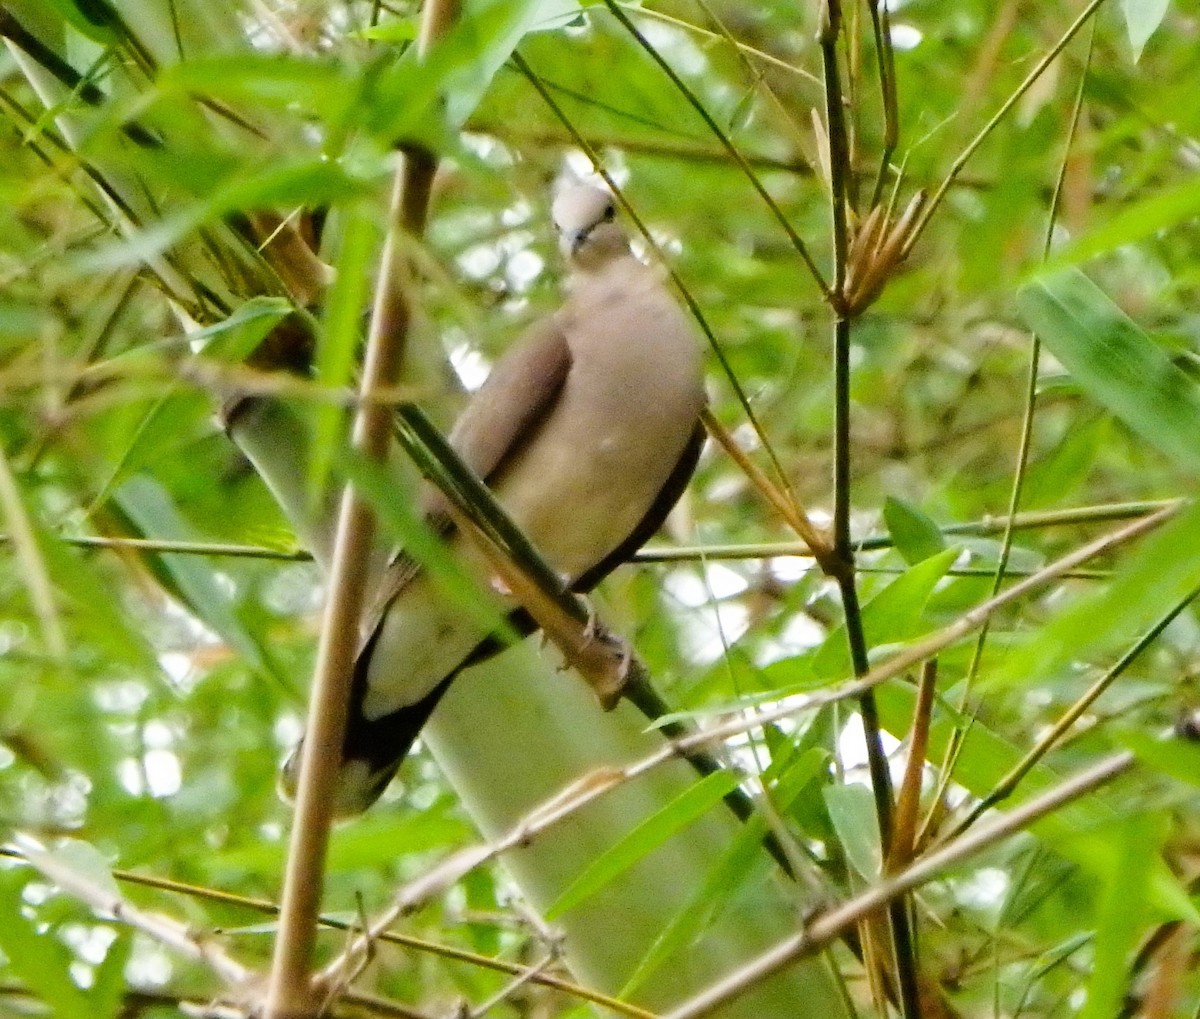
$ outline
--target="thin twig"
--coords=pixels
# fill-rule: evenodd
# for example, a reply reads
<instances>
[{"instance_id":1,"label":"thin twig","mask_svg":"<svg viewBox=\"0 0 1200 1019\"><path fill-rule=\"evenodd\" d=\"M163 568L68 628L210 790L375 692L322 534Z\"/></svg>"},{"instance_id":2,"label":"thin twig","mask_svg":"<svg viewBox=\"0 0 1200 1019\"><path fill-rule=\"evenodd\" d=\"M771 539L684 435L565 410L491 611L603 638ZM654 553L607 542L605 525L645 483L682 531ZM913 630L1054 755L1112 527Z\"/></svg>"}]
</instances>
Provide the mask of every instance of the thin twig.
<instances>
[{"instance_id":1,"label":"thin twig","mask_svg":"<svg viewBox=\"0 0 1200 1019\"><path fill-rule=\"evenodd\" d=\"M665 73L679 92L697 113L746 177L782 228L827 301L831 297L830 289L804 243L744 157L696 96L632 22L615 0L603 0L607 8L625 29Z\"/></svg>"},{"instance_id":2,"label":"thin twig","mask_svg":"<svg viewBox=\"0 0 1200 1019\"><path fill-rule=\"evenodd\" d=\"M1040 363L1041 343L1037 333L1031 332L1024 408L1018 449L1000 551L993 581L992 594L998 591L1003 582L1012 548L1015 522L1020 506L1032 446ZM1048 212L1041 256L1044 263L1049 255L1068 168L1071 149L1082 111L1085 87L1094 49L1095 25L1093 21L1087 56L1076 92L1065 144ZM959 698L959 710L965 714L982 660L990 628L986 623L979 632ZM940 785L944 790L952 779L965 734L963 726L956 726L948 743L942 768ZM941 800L940 791L935 800Z\"/></svg>"},{"instance_id":3,"label":"thin twig","mask_svg":"<svg viewBox=\"0 0 1200 1019\"><path fill-rule=\"evenodd\" d=\"M32 838L18 836L17 843L22 858L60 889L90 906L97 913L110 915L120 922L145 934L153 940L188 958L201 962L228 986L234 988L243 986L254 973L230 957L223 948L196 933L188 926L164 915L144 911L91 880L78 871L66 865Z\"/></svg>"},{"instance_id":4,"label":"thin twig","mask_svg":"<svg viewBox=\"0 0 1200 1019\"><path fill-rule=\"evenodd\" d=\"M811 555L829 572L833 572L832 557L833 550L827 537L809 518L803 506L780 491L746 454L741 449L734 438L708 407L702 412L702 420L708 432L743 471L751 483L781 515L785 521L803 540L807 555Z\"/></svg>"},{"instance_id":5,"label":"thin twig","mask_svg":"<svg viewBox=\"0 0 1200 1019\"><path fill-rule=\"evenodd\" d=\"M312 554L306 550L287 550L247 544L92 535L60 535L55 539L74 547L143 551L217 557L250 558L300 562L312 560ZM793 541L698 546L649 546L638 551L631 559L637 562L667 562L712 559L767 559L781 557L814 557L809 543ZM1180 500L1154 500L1149 501L1105 504L1016 514L1013 524L1015 530L1029 530L1115 521L1140 517L1164 508L1181 505ZM1006 518L986 516L980 520L940 526L939 531L946 536L984 536L1003 532L1008 524ZM890 534L876 534L854 541L856 551L892 548L893 540ZM980 575L994 576L994 569L969 568L951 568L948 574ZM1102 571L1076 571L1073 575L1094 579L1107 575ZM858 572L883 572L884 568L858 566ZM1010 570L1008 576L1027 576L1035 572ZM0 534L0 544L12 542L11 535Z\"/></svg>"},{"instance_id":6,"label":"thin twig","mask_svg":"<svg viewBox=\"0 0 1200 1019\"><path fill-rule=\"evenodd\" d=\"M1023 95L1054 61L1070 41L1106 0L1091 0L1059 40L1039 61L993 116L967 145L955 160L949 172L927 204L912 230L903 250L903 257L907 257L957 177L970 159L995 128L1012 109Z\"/></svg>"}]
</instances>

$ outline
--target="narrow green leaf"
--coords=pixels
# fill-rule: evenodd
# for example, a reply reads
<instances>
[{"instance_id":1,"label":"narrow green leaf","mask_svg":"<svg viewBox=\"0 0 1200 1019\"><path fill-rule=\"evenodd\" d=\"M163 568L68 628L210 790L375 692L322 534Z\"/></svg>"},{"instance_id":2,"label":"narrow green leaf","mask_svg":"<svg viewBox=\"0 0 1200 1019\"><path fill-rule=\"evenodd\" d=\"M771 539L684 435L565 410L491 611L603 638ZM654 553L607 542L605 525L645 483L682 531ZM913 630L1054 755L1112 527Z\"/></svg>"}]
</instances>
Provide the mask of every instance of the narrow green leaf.
<instances>
[{"instance_id":1,"label":"narrow green leaf","mask_svg":"<svg viewBox=\"0 0 1200 1019\"><path fill-rule=\"evenodd\" d=\"M873 793L867 786L855 783L847 785L831 785L823 790L825 802L835 831L850 864L862 878L875 880L881 872L881 859L880 836Z\"/></svg>"},{"instance_id":2,"label":"narrow green leaf","mask_svg":"<svg viewBox=\"0 0 1200 1019\"><path fill-rule=\"evenodd\" d=\"M339 874L392 864L399 854L415 855L458 845L469 835L470 829L463 820L444 811L425 811L416 813L394 813L390 815L369 815L350 824L336 827L330 834L328 873ZM206 873L219 880L227 879L232 871L266 875L276 874L287 858L287 839L270 841L257 837L235 848L208 854L203 862Z\"/></svg>"},{"instance_id":3,"label":"narrow green leaf","mask_svg":"<svg viewBox=\"0 0 1200 1019\"><path fill-rule=\"evenodd\" d=\"M922 511L905 501L889 496L885 502L883 513L885 523L898 551L909 565L914 565L944 550L947 544L936 523Z\"/></svg>"},{"instance_id":4,"label":"narrow green leaf","mask_svg":"<svg viewBox=\"0 0 1200 1019\"><path fill-rule=\"evenodd\" d=\"M579 16L580 8L578 0L475 0L466 5L465 16L456 28L461 34L457 42L468 59L461 66L459 75L447 97L447 113L452 126L461 126L475 109L497 72L528 32L559 26Z\"/></svg>"},{"instance_id":5,"label":"narrow green leaf","mask_svg":"<svg viewBox=\"0 0 1200 1019\"><path fill-rule=\"evenodd\" d=\"M132 403L123 411L130 419L122 437L125 443L109 473L104 479L92 501L91 508L92 513L107 504L115 491L125 480L146 468L166 450L176 450L181 436L194 433L195 411L197 394L174 382L167 383L143 413L138 405Z\"/></svg>"},{"instance_id":6,"label":"narrow green leaf","mask_svg":"<svg viewBox=\"0 0 1200 1019\"><path fill-rule=\"evenodd\" d=\"M1125 730L1116 735L1118 742L1134 752L1142 763L1153 769L1193 786L1200 786L1200 744L1188 739L1161 739L1139 730Z\"/></svg>"},{"instance_id":7,"label":"narrow green leaf","mask_svg":"<svg viewBox=\"0 0 1200 1019\"><path fill-rule=\"evenodd\" d=\"M188 95L200 92L208 98L275 106L292 112L298 108L312 112L330 121L337 121L360 94L357 79L349 67L335 60L273 53L258 53L244 48L233 54L218 54L189 59L166 68L156 80L157 93L163 97L179 94Z\"/></svg>"},{"instance_id":8,"label":"narrow green leaf","mask_svg":"<svg viewBox=\"0 0 1200 1019\"><path fill-rule=\"evenodd\" d=\"M361 327L371 285L370 263L379 235L375 217L366 206L357 203L346 206L340 246L335 261L336 274L325 305L325 313L316 349L316 376L319 383L334 392L349 386L361 335ZM312 451L309 465L311 492L324 492L338 438L346 419L344 411L334 404L322 404L315 409Z\"/></svg>"},{"instance_id":9,"label":"narrow green leaf","mask_svg":"<svg viewBox=\"0 0 1200 1019\"><path fill-rule=\"evenodd\" d=\"M755 874L754 860L762 861L764 856L762 841L767 831L762 815L756 814L741 826L728 848L708 873L695 892L661 931L620 993L620 997L628 997L669 959L686 949L713 918L720 914L734 896ZM790 757L782 767L782 773L770 790L771 806L781 815L788 813L798 794L827 769L829 754L821 748L810 747ZM774 762L769 770L779 770Z\"/></svg>"},{"instance_id":10,"label":"narrow green leaf","mask_svg":"<svg viewBox=\"0 0 1200 1019\"><path fill-rule=\"evenodd\" d=\"M1092 229L1054 254L1048 265L1051 270L1072 263L1081 262L1125 245L1134 243L1185 223L1200 214L1200 178L1193 176L1180 185L1152 192L1149 196L1138 198L1106 217Z\"/></svg>"},{"instance_id":11,"label":"narrow green leaf","mask_svg":"<svg viewBox=\"0 0 1200 1019\"><path fill-rule=\"evenodd\" d=\"M1023 488L1022 507L1026 511L1038 508L1060 506L1072 498L1077 488L1086 483L1096 459L1109 444L1114 423L1110 415L1097 411L1090 420L1074 421L1056 447L1030 465Z\"/></svg>"},{"instance_id":12,"label":"narrow green leaf","mask_svg":"<svg viewBox=\"0 0 1200 1019\"><path fill-rule=\"evenodd\" d=\"M1119 1014L1130 977L1129 965L1132 952L1146 923L1153 862L1159 860L1163 818L1138 815L1126 820L1111 834L1118 850L1099 902L1095 922L1092 974L1088 987L1087 1000L1079 1019L1104 1019Z\"/></svg>"},{"instance_id":13,"label":"narrow green leaf","mask_svg":"<svg viewBox=\"0 0 1200 1019\"><path fill-rule=\"evenodd\" d=\"M203 559L188 555L165 553L156 557L162 564L196 616L215 631L250 662L261 669L269 668L269 659L258 639L247 630L237 616L230 598L213 574L211 565ZM144 535L169 540L195 540L196 536L177 511L166 491L149 477L139 476L127 480L116 492L115 500Z\"/></svg>"},{"instance_id":14,"label":"narrow green leaf","mask_svg":"<svg viewBox=\"0 0 1200 1019\"><path fill-rule=\"evenodd\" d=\"M417 38L418 30L417 19L413 16L392 18L350 34L373 41L390 43L409 42Z\"/></svg>"},{"instance_id":15,"label":"narrow green leaf","mask_svg":"<svg viewBox=\"0 0 1200 1019\"><path fill-rule=\"evenodd\" d=\"M473 0L463 5L462 16L422 59L412 47L378 83L378 100L373 100L369 125L379 138L395 138L433 130L433 117L444 114L444 127L456 131L476 108L490 86L495 75L527 33L558 26L579 16L578 0Z\"/></svg>"},{"instance_id":16,"label":"narrow green leaf","mask_svg":"<svg viewBox=\"0 0 1200 1019\"><path fill-rule=\"evenodd\" d=\"M546 913L546 920L552 921L605 887L649 853L698 819L738 785L738 776L722 770L704 778L638 825L627 835L595 859L574 882L567 887Z\"/></svg>"},{"instance_id":17,"label":"narrow green leaf","mask_svg":"<svg viewBox=\"0 0 1200 1019\"><path fill-rule=\"evenodd\" d=\"M151 261L199 227L237 211L277 206L285 208L343 201L364 193L371 182L352 178L340 165L320 157L305 157L232 178L202 200L132 234L126 239L101 246L74 259L72 266L85 275L106 272Z\"/></svg>"},{"instance_id":18,"label":"narrow green leaf","mask_svg":"<svg viewBox=\"0 0 1200 1019\"><path fill-rule=\"evenodd\" d=\"M1191 471L1200 471L1200 387L1182 370L1088 278L1076 269L1064 269L1022 287L1016 299L1024 319L1089 394L1149 442Z\"/></svg>"},{"instance_id":19,"label":"narrow green leaf","mask_svg":"<svg viewBox=\"0 0 1200 1019\"><path fill-rule=\"evenodd\" d=\"M292 311L292 304L282 297L255 297L246 301L224 320L192 334L189 339L206 356L232 363L238 363L246 359L259 345L277 324Z\"/></svg>"},{"instance_id":20,"label":"narrow green leaf","mask_svg":"<svg viewBox=\"0 0 1200 1019\"><path fill-rule=\"evenodd\" d=\"M910 639L924 632L923 617L924 609L937 584L941 581L959 554L958 549L952 548L938 553L912 567L881 590L863 609L863 623L868 646L876 648ZM828 636L812 659L813 672L819 677L833 679L848 676L852 671L844 623Z\"/></svg>"},{"instance_id":21,"label":"narrow green leaf","mask_svg":"<svg viewBox=\"0 0 1200 1019\"><path fill-rule=\"evenodd\" d=\"M740 831L706 876L695 892L658 935L620 992L621 997L628 998L670 959L686 949L739 888L743 886L754 872L753 864L756 856L761 853L761 842L767 828L761 818L753 817Z\"/></svg>"},{"instance_id":22,"label":"narrow green leaf","mask_svg":"<svg viewBox=\"0 0 1200 1019\"><path fill-rule=\"evenodd\" d=\"M1169 7L1169 0L1122 0L1122 10L1124 15L1135 62L1139 60L1149 39L1162 23Z\"/></svg>"},{"instance_id":23,"label":"narrow green leaf","mask_svg":"<svg viewBox=\"0 0 1200 1019\"><path fill-rule=\"evenodd\" d=\"M104 959L94 970L93 984L88 993L88 998L94 1019L107 1019L121 1014L126 991L125 970L132 953L133 939L130 931L122 930L109 948Z\"/></svg>"}]
</instances>

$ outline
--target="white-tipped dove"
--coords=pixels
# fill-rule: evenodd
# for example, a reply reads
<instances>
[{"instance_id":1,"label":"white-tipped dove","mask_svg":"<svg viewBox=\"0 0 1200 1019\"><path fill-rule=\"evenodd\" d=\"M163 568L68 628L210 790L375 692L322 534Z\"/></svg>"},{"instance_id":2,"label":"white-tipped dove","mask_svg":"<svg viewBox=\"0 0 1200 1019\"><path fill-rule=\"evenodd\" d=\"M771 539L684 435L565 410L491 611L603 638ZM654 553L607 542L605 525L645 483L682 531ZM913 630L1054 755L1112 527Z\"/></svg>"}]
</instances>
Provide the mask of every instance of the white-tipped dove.
<instances>
[{"instance_id":1,"label":"white-tipped dove","mask_svg":"<svg viewBox=\"0 0 1200 1019\"><path fill-rule=\"evenodd\" d=\"M587 591L657 531L693 473L703 439L700 415L705 403L701 348L688 321L657 273L632 255L609 193L586 185L565 190L553 204L553 217L570 271L567 298L558 311L535 325L501 358L454 425L448 439L463 460L492 490L506 512L574 591ZM500 648L496 638L439 594L426 574L401 552L389 568L366 622L353 678L336 810L345 815L366 809L382 793L449 684L462 668ZM488 576L485 559L471 541L440 519L450 550L477 575ZM534 627L512 598L496 595L519 629ZM285 766L282 786L288 792L294 784L298 753Z\"/></svg>"}]
</instances>

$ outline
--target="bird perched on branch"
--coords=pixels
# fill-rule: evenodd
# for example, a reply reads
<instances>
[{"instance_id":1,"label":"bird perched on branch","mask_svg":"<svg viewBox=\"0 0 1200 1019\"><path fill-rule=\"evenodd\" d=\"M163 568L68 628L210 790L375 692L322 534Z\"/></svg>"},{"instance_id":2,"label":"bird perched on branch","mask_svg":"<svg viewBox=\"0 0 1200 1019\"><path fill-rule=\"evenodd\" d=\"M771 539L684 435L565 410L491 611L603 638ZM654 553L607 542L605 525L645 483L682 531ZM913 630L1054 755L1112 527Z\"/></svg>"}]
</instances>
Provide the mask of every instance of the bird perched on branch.
<instances>
[{"instance_id":1,"label":"bird perched on branch","mask_svg":"<svg viewBox=\"0 0 1200 1019\"><path fill-rule=\"evenodd\" d=\"M461 458L492 490L501 506L573 591L587 592L657 530L691 478L704 439L700 416L705 404L701 352L690 324L656 271L633 256L607 191L575 185L558 196L551 212L570 271L565 302L556 312L533 326L499 361L454 425L448 439ZM411 558L401 553L387 570L373 610L368 613L353 677L338 786L337 811L343 815L363 811L379 797L457 672L501 647L485 625L459 611ZM432 512L454 555L477 574L487 575L481 552L443 516ZM529 632L534 625L511 597L498 596L517 629ZM285 765L282 783L286 793L295 788L298 748Z\"/></svg>"}]
</instances>

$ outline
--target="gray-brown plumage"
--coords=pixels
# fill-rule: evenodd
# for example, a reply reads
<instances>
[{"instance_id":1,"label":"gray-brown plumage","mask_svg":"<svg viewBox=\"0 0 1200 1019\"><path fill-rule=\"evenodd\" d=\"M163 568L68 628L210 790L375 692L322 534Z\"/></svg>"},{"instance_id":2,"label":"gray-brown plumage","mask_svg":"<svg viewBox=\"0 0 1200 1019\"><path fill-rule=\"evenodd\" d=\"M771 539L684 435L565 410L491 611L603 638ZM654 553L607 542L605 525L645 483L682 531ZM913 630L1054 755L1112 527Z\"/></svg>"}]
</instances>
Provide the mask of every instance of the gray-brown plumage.
<instances>
[{"instance_id":1,"label":"gray-brown plumage","mask_svg":"<svg viewBox=\"0 0 1200 1019\"><path fill-rule=\"evenodd\" d=\"M655 271L635 259L616 220L611 195L584 185L566 190L554 203L553 216L571 272L566 300L558 311L535 326L499 360L448 436L459 455L493 490L499 502L544 557L578 592L590 589L656 531L692 474L703 438L699 418L705 402L700 349L691 326ZM497 650L497 639L439 595L429 577L402 553L389 569L365 623L362 645L355 667L338 794L340 813L361 812L380 795L450 682L463 667ZM486 564L468 539L443 525L451 551L477 575L487 576ZM534 626L513 600L498 597L518 628L529 632ZM295 753L283 773L285 789L294 783Z\"/></svg>"}]
</instances>

